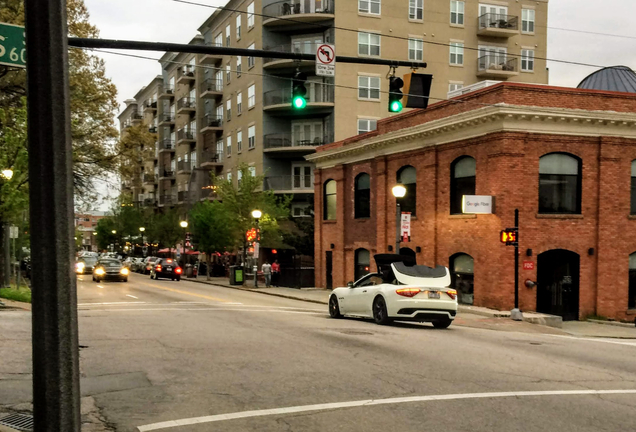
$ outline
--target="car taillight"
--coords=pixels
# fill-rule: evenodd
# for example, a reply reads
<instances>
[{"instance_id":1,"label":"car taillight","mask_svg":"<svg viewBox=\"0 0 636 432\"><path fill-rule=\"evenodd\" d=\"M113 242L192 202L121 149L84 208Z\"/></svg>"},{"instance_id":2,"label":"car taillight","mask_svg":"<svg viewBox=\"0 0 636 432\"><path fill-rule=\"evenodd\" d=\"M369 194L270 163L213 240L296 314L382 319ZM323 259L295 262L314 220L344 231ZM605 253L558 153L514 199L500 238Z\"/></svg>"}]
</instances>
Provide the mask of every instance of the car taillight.
<instances>
[{"instance_id":1,"label":"car taillight","mask_svg":"<svg viewBox=\"0 0 636 432\"><path fill-rule=\"evenodd\" d=\"M407 297L412 297L416 295L422 291L418 288L403 288L401 289L397 289L396 292L399 295Z\"/></svg>"},{"instance_id":2,"label":"car taillight","mask_svg":"<svg viewBox=\"0 0 636 432\"><path fill-rule=\"evenodd\" d=\"M177 274L181 274L182 273L182 269L179 267L175 269L175 271Z\"/></svg>"},{"instance_id":3,"label":"car taillight","mask_svg":"<svg viewBox=\"0 0 636 432\"><path fill-rule=\"evenodd\" d=\"M446 292L449 297L454 300L457 298L457 291L453 289L450 289L446 291Z\"/></svg>"},{"instance_id":4,"label":"car taillight","mask_svg":"<svg viewBox=\"0 0 636 432\"><path fill-rule=\"evenodd\" d=\"M156 271L161 271L162 268L161 265L157 265L155 268Z\"/></svg>"}]
</instances>

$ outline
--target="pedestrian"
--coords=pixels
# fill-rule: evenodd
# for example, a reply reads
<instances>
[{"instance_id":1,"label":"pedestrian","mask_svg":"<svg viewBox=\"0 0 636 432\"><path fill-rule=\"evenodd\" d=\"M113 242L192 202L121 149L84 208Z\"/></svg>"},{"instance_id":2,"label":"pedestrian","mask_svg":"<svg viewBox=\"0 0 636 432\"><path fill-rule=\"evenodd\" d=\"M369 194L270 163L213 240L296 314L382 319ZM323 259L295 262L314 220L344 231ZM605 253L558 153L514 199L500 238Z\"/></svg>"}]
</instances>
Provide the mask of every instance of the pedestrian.
<instances>
[{"instance_id":1,"label":"pedestrian","mask_svg":"<svg viewBox=\"0 0 636 432\"><path fill-rule=\"evenodd\" d=\"M280 265L276 259L272 266L272 274L273 272L272 278L272 282L273 286L278 287L279 285L280 269Z\"/></svg>"},{"instance_id":2,"label":"pedestrian","mask_svg":"<svg viewBox=\"0 0 636 432\"><path fill-rule=\"evenodd\" d=\"M264 276L265 280L266 287L270 287L271 283L271 281L272 265L269 264L267 260L266 260L264 264L262 266L262 272Z\"/></svg>"}]
</instances>

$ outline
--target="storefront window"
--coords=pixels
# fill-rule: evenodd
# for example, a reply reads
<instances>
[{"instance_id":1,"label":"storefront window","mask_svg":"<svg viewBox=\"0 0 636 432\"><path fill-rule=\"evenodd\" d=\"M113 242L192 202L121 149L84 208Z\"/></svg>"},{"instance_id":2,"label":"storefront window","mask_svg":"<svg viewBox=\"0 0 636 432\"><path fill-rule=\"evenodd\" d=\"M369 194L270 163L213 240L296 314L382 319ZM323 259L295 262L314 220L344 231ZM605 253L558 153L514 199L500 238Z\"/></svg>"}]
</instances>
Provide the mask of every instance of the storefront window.
<instances>
[{"instance_id":1,"label":"storefront window","mask_svg":"<svg viewBox=\"0 0 636 432\"><path fill-rule=\"evenodd\" d=\"M370 252L366 249L360 248L355 251L355 279L356 281L362 277L370 272Z\"/></svg>"},{"instance_id":2,"label":"storefront window","mask_svg":"<svg viewBox=\"0 0 636 432\"><path fill-rule=\"evenodd\" d=\"M354 206L355 218L370 218L370 175L363 173L357 176L355 180Z\"/></svg>"},{"instance_id":3,"label":"storefront window","mask_svg":"<svg viewBox=\"0 0 636 432\"><path fill-rule=\"evenodd\" d=\"M451 165L450 214L462 214L462 201L464 195L475 195L476 175L476 162L474 158L468 156L464 156L455 160Z\"/></svg>"},{"instance_id":4,"label":"storefront window","mask_svg":"<svg viewBox=\"0 0 636 432\"><path fill-rule=\"evenodd\" d=\"M449 267L451 272L451 286L457 290L459 303L466 304L473 304L474 296L473 288L474 282L474 259L470 255L463 253L459 253L452 256L450 259Z\"/></svg>"}]
</instances>

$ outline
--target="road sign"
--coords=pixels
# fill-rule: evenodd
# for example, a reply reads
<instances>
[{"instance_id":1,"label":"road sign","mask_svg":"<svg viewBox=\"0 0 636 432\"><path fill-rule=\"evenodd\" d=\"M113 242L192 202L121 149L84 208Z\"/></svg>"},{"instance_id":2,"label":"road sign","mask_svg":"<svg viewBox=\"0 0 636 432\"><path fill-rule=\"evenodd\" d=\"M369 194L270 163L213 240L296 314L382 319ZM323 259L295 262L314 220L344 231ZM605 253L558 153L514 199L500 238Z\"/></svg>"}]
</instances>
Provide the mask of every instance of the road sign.
<instances>
[{"instance_id":1,"label":"road sign","mask_svg":"<svg viewBox=\"0 0 636 432\"><path fill-rule=\"evenodd\" d=\"M518 228L506 228L500 232L500 241L508 246L518 246Z\"/></svg>"},{"instance_id":2,"label":"road sign","mask_svg":"<svg viewBox=\"0 0 636 432\"><path fill-rule=\"evenodd\" d=\"M335 77L335 46L328 44L322 44L317 47L316 56L316 75L319 76Z\"/></svg>"},{"instance_id":3,"label":"road sign","mask_svg":"<svg viewBox=\"0 0 636 432\"><path fill-rule=\"evenodd\" d=\"M24 27L5 23L0 23L0 64L17 67L26 68L26 63L25 36L25 31Z\"/></svg>"},{"instance_id":4,"label":"road sign","mask_svg":"<svg viewBox=\"0 0 636 432\"><path fill-rule=\"evenodd\" d=\"M17 239L19 234L19 231L17 226L10 226L10 238L15 239Z\"/></svg>"},{"instance_id":5,"label":"road sign","mask_svg":"<svg viewBox=\"0 0 636 432\"><path fill-rule=\"evenodd\" d=\"M462 213L467 214L493 214L493 196L462 195Z\"/></svg>"},{"instance_id":6,"label":"road sign","mask_svg":"<svg viewBox=\"0 0 636 432\"><path fill-rule=\"evenodd\" d=\"M411 213L409 212L402 212L401 215L401 232L402 242L406 242L410 241L411 227Z\"/></svg>"}]
</instances>

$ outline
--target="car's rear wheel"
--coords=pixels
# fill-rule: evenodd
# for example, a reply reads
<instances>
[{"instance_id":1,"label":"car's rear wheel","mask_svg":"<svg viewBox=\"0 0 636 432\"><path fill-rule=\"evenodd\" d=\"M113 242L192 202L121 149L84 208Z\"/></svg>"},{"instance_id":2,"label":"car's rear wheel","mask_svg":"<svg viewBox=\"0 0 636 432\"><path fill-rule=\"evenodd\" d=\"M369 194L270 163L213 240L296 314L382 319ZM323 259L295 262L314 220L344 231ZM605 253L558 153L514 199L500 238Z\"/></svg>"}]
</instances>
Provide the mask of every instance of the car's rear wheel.
<instances>
[{"instance_id":1,"label":"car's rear wheel","mask_svg":"<svg viewBox=\"0 0 636 432\"><path fill-rule=\"evenodd\" d=\"M340 312L339 307L338 301L335 295L330 296L329 305L329 313L331 318L341 318L342 316Z\"/></svg>"},{"instance_id":2,"label":"car's rear wheel","mask_svg":"<svg viewBox=\"0 0 636 432\"><path fill-rule=\"evenodd\" d=\"M384 325L390 324L392 320L388 316L386 305L384 298L379 296L374 300L373 307L373 316L374 320L377 324Z\"/></svg>"},{"instance_id":3,"label":"car's rear wheel","mask_svg":"<svg viewBox=\"0 0 636 432\"><path fill-rule=\"evenodd\" d=\"M439 329L443 329L447 328L451 325L452 321L452 320L445 318L447 319L442 319L434 321L432 323L435 328Z\"/></svg>"}]
</instances>

